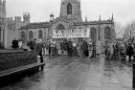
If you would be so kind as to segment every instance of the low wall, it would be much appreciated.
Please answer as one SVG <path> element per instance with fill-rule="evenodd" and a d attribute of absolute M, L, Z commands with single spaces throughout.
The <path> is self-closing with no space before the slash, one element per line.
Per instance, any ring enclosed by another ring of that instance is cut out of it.
<path fill-rule="evenodd" d="M 16 51 L 12 51 L 8 52 L 0 52 L 0 71 L 7 70 L 8 69 L 15 68 L 21 66 L 32 64 L 37 62 L 37 57 L 35 53 L 34 52 L 30 52 Z"/>

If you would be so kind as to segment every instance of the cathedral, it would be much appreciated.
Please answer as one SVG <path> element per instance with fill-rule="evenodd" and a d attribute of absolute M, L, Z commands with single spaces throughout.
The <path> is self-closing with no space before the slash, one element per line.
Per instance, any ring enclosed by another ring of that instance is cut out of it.
<path fill-rule="evenodd" d="M 45 22 L 31 23 L 20 28 L 20 39 L 26 42 L 35 39 L 39 39 L 46 40 L 50 39 L 58 41 L 59 40 L 65 39 L 69 39 L 73 41 L 78 42 L 80 38 L 81 39 L 86 39 L 87 41 L 91 40 L 91 41 L 96 43 L 98 45 L 104 45 L 106 41 L 107 42 L 110 42 L 114 40 L 115 40 L 115 35 L 116 37 L 114 26 L 114 24 L 113 15 L 110 19 L 106 20 L 101 20 L 101 18 L 98 19 L 100 20 L 94 21 L 83 21 L 82 18 L 81 8 L 81 4 L 80 0 L 61 0 L 60 16 L 55 18 L 53 14 L 50 15 L 50 20 L 49 22 Z"/>
<path fill-rule="evenodd" d="M 6 18 L 6 1 L 0 0 L 0 43 L 4 44 L 5 47 L 10 47 L 12 42 L 12 40 L 16 39 L 21 40 L 23 41 L 25 45 L 30 41 L 33 40 L 39 40 L 39 39 L 44 41 L 47 40 L 52 40 L 59 41 L 65 39 L 69 39 L 77 43 L 81 39 L 85 39 L 85 40 L 94 42 L 98 45 L 102 46 L 105 45 L 106 42 L 110 42 L 114 41 L 116 36 L 115 29 L 113 15 L 112 15 L 110 19 L 106 20 L 101 20 L 100 16 L 98 21 L 89 21 L 87 20 L 83 21 L 82 18 L 81 5 L 81 1 L 79 0 L 61 0 L 60 14 L 59 17 L 54 17 L 54 15 L 52 13 L 50 16 L 50 21 L 46 22 L 30 22 L 30 14 L 28 13 L 24 14 L 23 17 L 23 21 L 21 21 L 21 17 L 15 17 L 15 19 L 10 18 Z"/>

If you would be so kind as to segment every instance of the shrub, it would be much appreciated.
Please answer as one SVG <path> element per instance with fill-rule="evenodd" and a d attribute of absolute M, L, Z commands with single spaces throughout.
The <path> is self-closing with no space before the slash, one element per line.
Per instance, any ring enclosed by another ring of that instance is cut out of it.
<path fill-rule="evenodd" d="M 3 43 L 1 41 L 0 43 L 0 49 L 3 49 L 4 47 Z"/>
<path fill-rule="evenodd" d="M 13 40 L 12 43 L 12 48 L 17 49 L 19 47 L 18 44 L 18 40 Z"/>

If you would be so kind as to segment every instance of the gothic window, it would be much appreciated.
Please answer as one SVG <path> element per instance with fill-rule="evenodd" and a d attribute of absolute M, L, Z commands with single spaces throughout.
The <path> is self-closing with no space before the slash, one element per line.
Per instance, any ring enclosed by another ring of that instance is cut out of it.
<path fill-rule="evenodd" d="M 39 39 L 43 39 L 43 34 L 42 30 L 39 30 L 39 31 L 38 35 L 39 33 L 38 37 Z"/>
<path fill-rule="evenodd" d="M 56 29 L 57 29 L 57 33 L 60 29 L 61 31 L 65 30 L 65 29 L 64 25 L 60 24 L 59 24 Z"/>
<path fill-rule="evenodd" d="M 33 38 L 33 32 L 31 30 L 29 33 L 29 40 L 32 40 Z"/>
<path fill-rule="evenodd" d="M 1 36 L 2 32 L 1 34 L 2 30 L 1 32 L 1 26 L 0 29 L 0 43 L 1 41 Z"/>
<path fill-rule="evenodd" d="M 72 13 L 72 6 L 70 2 L 67 6 L 67 15 L 71 15 Z"/>
<path fill-rule="evenodd" d="M 111 40 L 111 31 L 110 27 L 106 27 L 105 30 L 104 34 L 105 32 L 105 39 L 107 40 Z"/>
<path fill-rule="evenodd" d="M 64 25 L 60 24 L 57 26 L 57 30 L 64 30 L 65 29 Z"/>
<path fill-rule="evenodd" d="M 97 32 L 95 28 L 93 28 L 95 27 L 91 28 L 91 38 L 92 42 L 96 42 L 97 38 Z"/>
<path fill-rule="evenodd" d="M 21 33 L 21 38 L 24 42 L 25 40 L 25 32 L 23 30 Z"/>

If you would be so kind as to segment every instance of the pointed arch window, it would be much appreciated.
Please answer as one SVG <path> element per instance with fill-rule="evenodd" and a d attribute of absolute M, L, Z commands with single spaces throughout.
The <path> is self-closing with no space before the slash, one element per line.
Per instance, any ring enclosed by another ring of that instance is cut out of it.
<path fill-rule="evenodd" d="M 72 13 L 72 6 L 70 2 L 67 6 L 67 15 L 71 15 Z"/>
<path fill-rule="evenodd" d="M 105 32 L 105 39 L 107 40 L 111 40 L 111 31 L 110 27 L 106 27 L 105 30 L 104 34 Z"/>
<path fill-rule="evenodd" d="M 1 36 L 2 32 L 1 34 L 2 31 L 0 26 L 0 43 L 1 41 Z"/>
<path fill-rule="evenodd" d="M 65 30 L 65 26 L 63 24 L 59 24 L 56 28 L 56 33 L 58 33 L 58 31 L 64 32 L 63 31 Z"/>
<path fill-rule="evenodd" d="M 22 41 L 25 41 L 25 32 L 23 30 L 21 33 L 21 37 Z"/>
<path fill-rule="evenodd" d="M 64 30 L 65 28 L 63 24 L 59 24 L 56 29 L 59 30 Z"/>
<path fill-rule="evenodd" d="M 39 33 L 38 37 L 39 39 L 43 39 L 43 34 L 42 30 L 39 30 L 39 31 L 38 35 Z"/>
<path fill-rule="evenodd" d="M 31 30 L 29 33 L 29 40 L 32 40 L 33 38 L 33 32 Z"/>
<path fill-rule="evenodd" d="M 96 28 L 92 27 L 91 30 L 91 38 L 92 42 L 96 42 L 97 38 L 97 32 Z"/>

